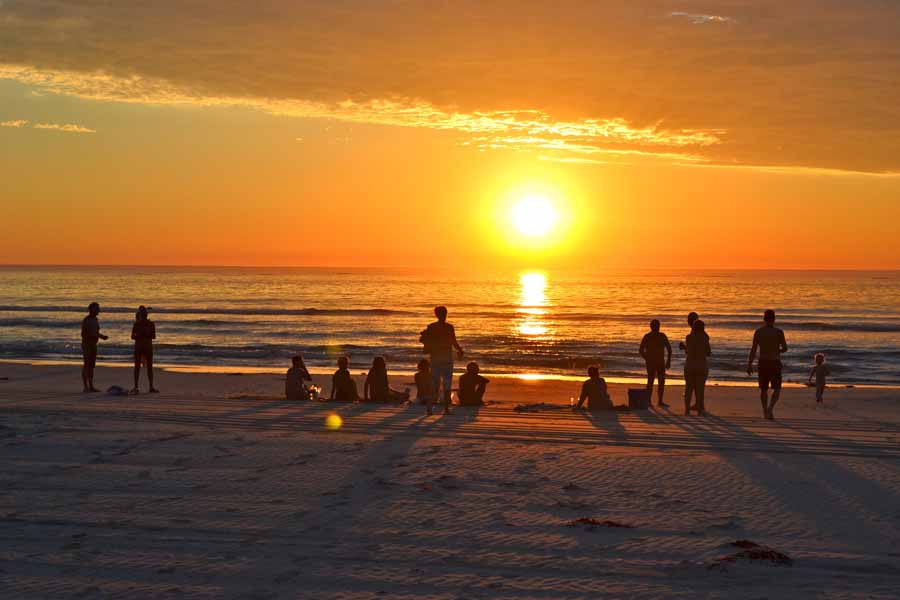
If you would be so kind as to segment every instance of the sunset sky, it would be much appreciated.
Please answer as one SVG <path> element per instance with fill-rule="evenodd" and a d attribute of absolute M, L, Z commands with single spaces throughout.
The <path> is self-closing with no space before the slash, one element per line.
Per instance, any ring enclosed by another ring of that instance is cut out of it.
<path fill-rule="evenodd" d="M 5 225 L 0 244 L 1 263 L 408 266 L 563 265 L 575 267 L 900 268 L 900 3 L 887 1 L 528 1 L 382 2 L 356 0 L 103 2 L 96 0 L 0 0 L 0 197 Z M 516 229 L 511 213 L 522 198 L 537 198 L 553 210 L 553 224 L 533 235 Z"/>

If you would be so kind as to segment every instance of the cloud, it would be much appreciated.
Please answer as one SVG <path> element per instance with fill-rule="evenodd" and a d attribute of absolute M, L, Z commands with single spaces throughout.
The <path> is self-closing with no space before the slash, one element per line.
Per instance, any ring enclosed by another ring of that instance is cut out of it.
<path fill-rule="evenodd" d="M 611 152 L 705 163 L 888 172 L 900 171 L 900 78 L 891 75 L 900 71 L 900 2 L 821 2 L 814 0 L 708 0 L 696 11 L 667 0 L 566 0 L 562 5 L 526 0 L 459 0 L 453 3 L 264 0 L 256 3 L 226 0 L 158 0 L 142 3 L 111 3 L 98 0 L 5 0 L 0 7 L 0 75 L 39 91 L 104 101 L 204 106 L 241 106 L 276 114 L 451 131 L 469 145 L 581 157 Z"/>
<path fill-rule="evenodd" d="M 586 119 L 579 121 L 559 121 L 540 110 L 510 111 L 491 111 L 468 113 L 445 110 L 420 100 L 407 99 L 356 101 L 348 100 L 332 103 L 285 99 L 226 96 L 205 96 L 169 82 L 136 76 L 121 78 L 102 73 L 86 73 L 42 70 L 10 65 L 0 65 L 0 79 L 9 79 L 35 86 L 44 92 L 101 101 L 170 105 L 223 106 L 249 107 L 278 115 L 309 118 L 326 118 L 349 122 L 420 128 L 458 132 L 469 136 L 461 143 L 485 149 L 551 150 L 585 154 L 602 152 L 669 156 L 690 161 L 700 158 L 682 150 L 719 144 L 725 132 L 721 130 L 668 129 L 660 122 L 637 127 L 622 119 Z"/>
<path fill-rule="evenodd" d="M 0 127 L 20 128 L 29 127 L 34 129 L 47 130 L 52 130 L 75 133 L 96 133 L 96 130 L 75 124 L 62 124 L 41 122 L 32 124 L 30 121 L 21 119 L 0 122 Z"/>
<path fill-rule="evenodd" d="M 33 129 L 53 130 L 74 133 L 96 133 L 96 130 L 88 128 L 75 124 L 66 124 L 44 123 L 37 123 L 33 125 Z"/>
<path fill-rule="evenodd" d="M 709 14 L 691 13 L 679 11 L 669 13 L 669 16 L 675 18 L 683 18 L 694 24 L 725 23 L 734 23 L 737 21 L 731 17 Z"/>

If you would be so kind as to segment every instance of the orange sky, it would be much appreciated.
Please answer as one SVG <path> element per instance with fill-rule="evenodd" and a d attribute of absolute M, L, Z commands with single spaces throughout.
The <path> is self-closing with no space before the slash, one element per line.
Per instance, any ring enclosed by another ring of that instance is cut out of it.
<path fill-rule="evenodd" d="M 871 1 L 855 3 L 715 1 L 703 2 L 462 2 L 444 4 L 403 2 L 157 2 L 131 6 L 69 0 L 7 0 L 0 4 L 0 171 L 5 233 L 0 239 L 1 263 L 518 266 L 565 265 L 575 267 L 900 268 L 900 245 L 895 240 L 900 204 L 900 5 Z M 561 218 L 546 238 L 530 241 L 510 233 L 509 203 L 534 192 L 550 198 Z"/>

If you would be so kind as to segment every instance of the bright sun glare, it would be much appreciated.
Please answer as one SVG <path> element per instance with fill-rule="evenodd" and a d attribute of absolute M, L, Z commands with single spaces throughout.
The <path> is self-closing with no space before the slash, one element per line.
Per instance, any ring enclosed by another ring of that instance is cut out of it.
<path fill-rule="evenodd" d="M 558 217 L 557 213 L 549 201 L 540 196 L 530 195 L 518 201 L 513 207 L 511 213 L 512 222 L 516 229 L 523 235 L 535 237 L 543 236 L 549 232 L 555 223 Z"/>

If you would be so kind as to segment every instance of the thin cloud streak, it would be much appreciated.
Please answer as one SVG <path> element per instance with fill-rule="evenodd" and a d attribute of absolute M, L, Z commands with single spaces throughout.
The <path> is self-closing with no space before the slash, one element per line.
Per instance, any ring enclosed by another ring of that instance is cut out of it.
<path fill-rule="evenodd" d="M 0 122 L 0 127 L 21 128 L 27 125 L 30 121 L 18 119 L 20 120 L 11 120 Z"/>
<path fill-rule="evenodd" d="M 711 14 L 691 13 L 680 11 L 670 12 L 668 16 L 675 18 L 680 18 L 685 19 L 694 24 L 703 25 L 701 24 L 720 23 L 736 23 L 736 20 L 731 17 Z"/>
<path fill-rule="evenodd" d="M 460 143 L 484 149 L 547 150 L 580 154 L 606 153 L 656 156 L 691 161 L 704 160 L 695 150 L 721 143 L 725 130 L 666 129 L 661 122 L 637 128 L 621 118 L 560 121 L 539 110 L 466 112 L 452 112 L 415 99 L 373 100 L 365 102 L 346 101 L 335 103 L 314 102 L 305 100 L 199 95 L 186 88 L 164 81 L 137 76 L 122 78 L 106 74 L 40 70 L 18 65 L 0 65 L 0 77 L 37 87 L 43 92 L 99 101 L 149 104 L 244 107 L 283 116 L 334 119 L 347 122 L 452 131 L 469 136 Z"/>
<path fill-rule="evenodd" d="M 73 133 L 96 133 L 96 130 L 75 124 L 66 124 L 44 123 L 36 123 L 33 127 L 34 129 L 51 130 Z"/>

